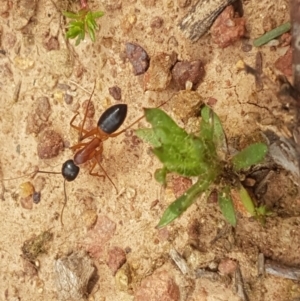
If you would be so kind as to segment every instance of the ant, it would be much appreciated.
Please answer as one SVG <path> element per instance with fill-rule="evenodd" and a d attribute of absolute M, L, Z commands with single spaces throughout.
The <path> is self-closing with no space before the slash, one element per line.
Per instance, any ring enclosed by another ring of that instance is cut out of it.
<path fill-rule="evenodd" d="M 54 174 L 61 174 L 64 178 L 64 202 L 60 217 L 61 224 L 63 225 L 63 212 L 67 202 L 67 197 L 65 181 L 71 182 L 75 180 L 79 173 L 80 169 L 79 165 L 87 162 L 93 160 L 93 164 L 89 172 L 90 176 L 107 177 L 117 191 L 118 191 L 115 185 L 104 169 L 101 164 L 101 156 L 103 152 L 103 142 L 109 138 L 116 137 L 123 133 L 144 118 L 144 115 L 140 117 L 124 129 L 120 131 L 115 132 L 121 127 L 125 120 L 127 115 L 127 104 L 117 104 L 110 107 L 105 110 L 100 117 L 97 123 L 97 126 L 89 131 L 84 128 L 90 102 L 95 90 L 95 83 L 93 89 L 87 104 L 83 121 L 81 127 L 74 125 L 74 122 L 79 113 L 78 111 L 70 122 L 70 126 L 79 131 L 79 139 L 78 143 L 70 147 L 70 149 L 76 151 L 73 158 L 66 161 L 62 164 L 61 172 L 36 171 L 31 174 L 41 173 Z M 93 171 L 97 163 L 104 173 L 104 175 Z M 158 108 L 167 103 L 173 96 L 170 97 L 170 98 L 158 106 Z M 92 138 L 86 142 L 82 142 L 88 138 Z"/>

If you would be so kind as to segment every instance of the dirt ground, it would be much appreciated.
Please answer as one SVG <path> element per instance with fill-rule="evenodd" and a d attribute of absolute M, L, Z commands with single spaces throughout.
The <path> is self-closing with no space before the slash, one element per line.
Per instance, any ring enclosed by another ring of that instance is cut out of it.
<path fill-rule="evenodd" d="M 250 217 L 239 215 L 235 230 L 228 226 L 215 201 L 202 199 L 193 205 L 171 225 L 161 230 L 155 228 L 164 210 L 175 197 L 172 187 L 164 189 L 154 180 L 153 173 L 161 165 L 151 152 L 149 146 L 135 136 L 134 129 L 147 124 L 142 121 L 118 137 L 105 141 L 102 165 L 118 189 L 118 194 L 109 180 L 89 175 L 90 163 L 84 164 L 78 177 L 74 182 L 66 183 L 68 201 L 63 214 L 63 227 L 60 220 L 64 197 L 64 182 L 61 175 L 42 174 L 1 182 L 0 261 L 0 300 L 114 300 L 176 300 L 203 301 L 238 300 L 291 301 L 300 299 L 300 286 L 298 281 L 268 275 L 258 275 L 257 263 L 260 252 L 269 260 L 294 268 L 300 266 L 300 200 L 297 186 L 289 173 L 278 167 L 268 182 L 268 187 L 259 201 L 268 205 L 274 214 L 266 219 L 265 225 Z M 118 0 L 88 1 L 91 10 L 104 10 L 105 16 L 97 21 L 102 29 L 97 32 L 95 44 L 88 38 L 78 46 L 65 40 L 65 22 L 61 10 L 75 10 L 77 3 L 55 0 L 28 1 L 24 0 L 2 0 L 0 6 L 0 110 L 1 142 L 0 163 L 2 179 L 9 179 L 31 173 L 36 169 L 60 172 L 62 163 L 74 155 L 68 147 L 77 143 L 78 133 L 69 125 L 72 118 L 79 110 L 78 124 L 83 118 L 82 103 L 88 98 L 96 81 L 96 88 L 92 99 L 95 109 L 95 116 L 87 119 L 86 127 L 92 128 L 103 111 L 114 103 L 128 104 L 127 126 L 143 114 L 142 108 L 158 106 L 178 90 L 173 82 L 162 91 L 143 91 L 142 76 L 135 76 L 131 65 L 124 55 L 126 42 L 138 43 L 146 50 L 150 58 L 159 53 L 176 54 L 178 60 L 203 60 L 206 75 L 197 89 L 204 101 L 217 100 L 213 108 L 222 121 L 229 141 L 236 148 L 248 142 L 256 131 L 271 129 L 280 135 L 290 115 L 281 109 L 281 101 L 277 96 L 273 86 L 264 85 L 263 90 L 257 91 L 254 77 L 242 71 L 237 72 L 236 63 L 241 60 L 254 67 L 258 49 L 254 47 L 245 50 L 245 44 L 251 44 L 253 39 L 263 34 L 270 23 L 273 28 L 289 20 L 289 1 L 253 0 L 242 1 L 248 36 L 223 49 L 212 43 L 209 33 L 194 44 L 185 38 L 177 25 L 196 1 Z M 38 144 L 46 130 L 52 130 L 62 137 L 63 150 L 52 159 L 41 159 L 38 153 Z M 73 255 L 77 256 L 73 262 L 79 276 L 93 274 L 86 291 L 85 287 L 87 280 L 82 280 L 82 288 L 73 294 L 68 295 L 78 284 L 70 282 L 75 276 L 64 282 L 60 277 L 66 258 Z M 274 62 L 286 52 L 288 47 L 260 47 L 265 73 L 275 74 Z M 226 263 L 239 264 L 247 298 L 241 299 L 235 288 L 236 281 L 231 274 L 221 275 L 221 267 Z M 191 270 L 204 269 L 209 273 L 207 277 L 198 277 L 191 273 L 183 274 L 168 254 L 174 249 L 187 260 Z M 21 184 L 29 181 L 41 195 L 38 205 L 22 194 Z M 109 93 L 109 87 L 121 87 L 122 97 L 118 102 Z M 39 238 L 41 253 L 34 257 L 31 248 L 34 238 Z M 185 126 L 173 112 L 172 100 L 162 108 Z M 158 16 L 163 20 L 161 26 L 153 25 Z"/>

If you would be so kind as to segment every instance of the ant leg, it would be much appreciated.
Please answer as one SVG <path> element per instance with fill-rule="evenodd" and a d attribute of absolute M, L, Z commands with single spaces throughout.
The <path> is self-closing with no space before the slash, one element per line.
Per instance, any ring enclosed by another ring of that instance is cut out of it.
<path fill-rule="evenodd" d="M 79 113 L 77 112 L 75 116 L 72 119 L 70 123 L 71 127 L 75 128 L 78 132 L 79 130 L 79 139 L 77 140 L 81 141 L 82 139 L 82 134 L 85 134 L 89 132 L 89 131 L 84 129 L 84 125 L 86 120 L 89 106 L 90 102 L 95 90 L 96 82 L 97 81 L 95 81 L 93 89 L 89 99 L 87 103 L 86 109 L 85 112 L 83 121 L 81 126 L 80 127 L 73 125 L 73 123 L 76 117 Z"/>
<path fill-rule="evenodd" d="M 90 171 L 90 175 L 94 176 L 103 177 L 103 178 L 107 177 L 108 179 L 114 187 L 117 193 L 118 193 L 118 188 L 117 190 L 116 186 L 105 170 L 101 164 L 101 156 L 103 152 L 103 148 L 101 144 L 101 148 L 95 153 L 94 157 L 95 161 L 94 162 L 91 170 Z M 104 174 L 105 175 L 101 175 L 97 172 L 98 173 L 93 173 L 92 171 L 97 163 L 102 170 Z"/>
<path fill-rule="evenodd" d="M 70 147 L 69 148 L 73 150 L 75 150 L 79 148 L 81 148 L 87 145 L 88 143 L 81 142 L 83 143 L 79 143 Z"/>
<path fill-rule="evenodd" d="M 90 175 L 93 176 L 101 177 L 101 178 L 105 179 L 105 175 L 101 174 L 100 174 L 97 172 L 93 172 L 93 171 L 95 167 L 98 162 L 96 161 L 94 161 L 92 167 L 89 172 Z"/>
<path fill-rule="evenodd" d="M 74 128 L 78 131 L 84 133 L 85 135 L 88 131 L 83 129 L 80 127 L 73 124 L 74 122 L 74 121 L 79 114 L 79 112 L 77 112 L 70 122 L 70 126 Z"/>

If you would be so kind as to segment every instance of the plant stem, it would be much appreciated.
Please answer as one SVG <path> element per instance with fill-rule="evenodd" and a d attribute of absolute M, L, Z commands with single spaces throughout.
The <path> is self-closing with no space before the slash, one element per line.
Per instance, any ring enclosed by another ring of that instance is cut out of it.
<path fill-rule="evenodd" d="M 253 41 L 253 45 L 256 47 L 259 47 L 263 45 L 276 38 L 284 33 L 288 32 L 291 28 L 291 23 L 289 22 L 287 22 L 272 30 L 266 33 Z"/>

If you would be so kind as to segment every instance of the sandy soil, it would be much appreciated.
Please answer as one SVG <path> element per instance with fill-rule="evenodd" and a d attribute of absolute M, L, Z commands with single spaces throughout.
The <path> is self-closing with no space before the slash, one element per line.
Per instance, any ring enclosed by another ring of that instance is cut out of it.
<path fill-rule="evenodd" d="M 218 265 L 225 260 L 239 264 L 248 300 L 287 301 L 300 299 L 300 287 L 298 282 L 269 275 L 258 276 L 257 263 L 259 253 L 263 253 L 267 258 L 292 267 L 300 266 L 299 205 L 298 188 L 286 171 L 279 169 L 272 177 L 261 201 L 267 203 L 276 214 L 267 218 L 265 225 L 245 216 L 239 216 L 237 227 L 233 230 L 229 227 L 215 202 L 199 200 L 179 219 L 165 229 L 159 230 L 154 229 L 165 208 L 175 197 L 171 187 L 164 189 L 153 178 L 154 171 L 161 165 L 151 153 L 149 146 L 135 136 L 134 129 L 147 123 L 143 120 L 121 135 L 105 142 L 102 165 L 118 189 L 118 194 L 109 180 L 89 175 L 90 163 L 83 165 L 76 181 L 66 184 L 68 199 L 61 226 L 60 218 L 64 197 L 64 182 L 61 175 L 44 174 L 1 182 L 0 260 L 0 300 L 74 300 L 61 292 L 72 290 L 66 285 L 58 286 L 60 272 L 56 260 L 72 254 L 85 257 L 79 273 L 90 264 L 97 268 L 87 292 L 83 291 L 75 300 L 142 300 L 140 296 L 147 286 L 161 287 L 154 281 L 169 283 L 166 290 L 174 293 L 162 298 L 155 289 L 151 300 L 239 300 L 232 277 L 226 276 L 220 278 L 202 277 L 182 273 L 169 256 L 170 249 L 175 249 L 179 254 L 196 258 L 190 261 L 190 269 L 205 268 L 217 275 Z M 143 91 L 142 76 L 134 76 L 132 66 L 124 56 L 125 42 L 139 43 L 147 52 L 150 58 L 161 52 L 169 54 L 176 52 L 179 60 L 203 60 L 206 75 L 197 90 L 206 103 L 211 97 L 217 100 L 213 110 L 221 117 L 229 141 L 241 145 L 250 139 L 256 131 L 269 128 L 280 134 L 290 116 L 281 110 L 280 102 L 273 85 L 257 91 L 253 77 L 235 68 L 239 59 L 254 67 L 257 50 L 254 46 L 247 53 L 242 46 L 264 32 L 265 24 L 279 25 L 289 19 L 288 1 L 253 0 L 243 1 L 243 11 L 250 40 L 244 39 L 222 50 L 212 43 L 209 33 L 193 44 L 183 36 L 177 24 L 195 2 L 182 9 L 179 5 L 184 1 L 105 0 L 89 2 L 91 10 L 105 10 L 105 16 L 98 21 L 101 26 L 94 44 L 88 38 L 76 48 L 73 41 L 66 43 L 64 36 L 65 21 L 60 10 L 75 10 L 76 4 L 65 1 L 39 0 L 36 6 L 25 0 L 0 1 L 0 72 L 1 178 L 9 179 L 31 173 L 37 166 L 41 170 L 60 172 L 62 163 L 74 155 L 67 147 L 77 143 L 78 133 L 69 124 L 76 111 L 81 112 L 76 122 L 83 120 L 82 103 L 87 100 L 95 82 L 96 86 L 92 100 L 95 108 L 95 117 L 87 119 L 86 128 L 92 128 L 103 111 L 111 105 L 122 102 L 128 104 L 128 116 L 124 124 L 125 128 L 143 114 L 142 108 L 158 106 L 178 90 L 173 82 L 163 92 Z M 37 146 L 45 130 L 53 130 L 62 136 L 64 149 L 51 159 L 39 159 Z M 274 61 L 286 52 L 287 47 L 265 47 L 261 48 L 264 70 L 272 75 L 275 71 Z M 37 205 L 22 196 L 21 184 L 29 180 L 41 194 L 41 200 Z M 126 257 L 127 262 L 115 277 L 110 258 L 119 252 L 121 258 Z M 40 237 L 42 253 L 30 258 L 28 247 L 34 241 L 32 237 Z M 114 100 L 107 89 L 118 85 L 123 93 L 121 101 Z M 68 93 L 73 96 L 73 103 L 65 103 L 65 88 L 59 84 L 67 84 L 70 88 Z M 48 97 L 50 108 L 37 109 L 41 97 Z M 173 111 L 174 105 L 171 100 L 163 108 L 176 119 Z M 150 27 L 155 17 L 163 18 L 161 28 Z"/>

